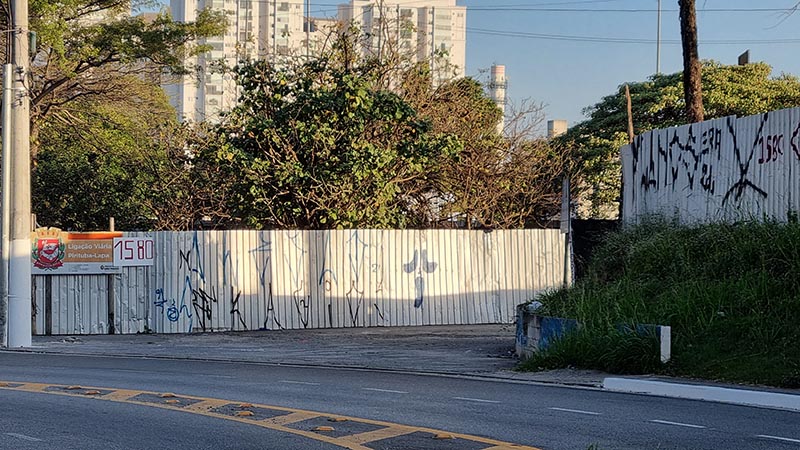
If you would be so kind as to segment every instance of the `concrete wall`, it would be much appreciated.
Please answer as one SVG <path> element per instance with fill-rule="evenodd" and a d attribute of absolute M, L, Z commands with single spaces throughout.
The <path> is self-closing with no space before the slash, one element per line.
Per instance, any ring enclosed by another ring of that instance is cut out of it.
<path fill-rule="evenodd" d="M 340 230 L 336 231 L 241 231 L 153 233 L 157 258 L 153 267 L 124 268 L 121 274 L 113 276 L 114 325 L 118 333 L 146 332 L 179 333 L 202 331 L 496 323 L 512 323 L 516 305 L 534 297 L 538 292 L 563 285 L 565 264 L 564 237 L 558 230 L 507 230 L 490 232 L 459 230 Z M 37 334 L 100 334 L 108 332 L 108 275 L 35 276 L 35 321 Z"/>

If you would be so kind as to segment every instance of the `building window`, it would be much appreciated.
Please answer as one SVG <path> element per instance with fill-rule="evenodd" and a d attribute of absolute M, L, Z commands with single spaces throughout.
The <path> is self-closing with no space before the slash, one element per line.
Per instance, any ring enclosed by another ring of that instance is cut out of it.
<path fill-rule="evenodd" d="M 215 84 L 207 84 L 206 87 L 206 91 L 207 95 L 221 95 L 222 91 L 219 85 Z"/>
<path fill-rule="evenodd" d="M 278 8 L 279 11 L 289 11 L 289 3 L 287 2 L 281 2 Z"/>

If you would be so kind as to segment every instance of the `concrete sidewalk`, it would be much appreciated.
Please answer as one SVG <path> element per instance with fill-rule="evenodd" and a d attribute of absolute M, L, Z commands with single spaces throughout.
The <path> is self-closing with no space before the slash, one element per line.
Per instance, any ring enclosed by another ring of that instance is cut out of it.
<path fill-rule="evenodd" d="M 469 376 L 596 387 L 602 386 L 604 374 L 599 372 L 563 370 L 537 373 L 522 373 L 512 371 L 518 361 L 514 355 L 515 329 L 514 325 L 471 325 L 467 326 L 441 326 L 296 330 L 205 333 L 187 335 L 183 334 L 100 335 L 82 336 L 35 336 L 30 351 L 59 354 L 169 358 L 357 368 Z"/>

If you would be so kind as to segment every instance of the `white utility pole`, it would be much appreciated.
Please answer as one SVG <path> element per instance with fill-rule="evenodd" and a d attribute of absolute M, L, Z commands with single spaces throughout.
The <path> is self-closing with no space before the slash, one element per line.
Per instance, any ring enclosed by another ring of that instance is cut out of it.
<path fill-rule="evenodd" d="M 10 176 L 11 146 L 11 108 L 14 95 L 13 86 L 13 64 L 5 64 L 3 71 L 2 116 L 2 198 L 0 202 L 2 209 L 2 221 L 0 225 L 2 234 L 2 242 L 0 246 L 0 252 L 2 256 L 0 260 L 0 347 L 7 347 L 8 322 L 7 321 L 9 288 L 8 283 L 9 254 L 10 240 L 10 202 L 11 196 L 10 192 L 11 182 Z"/>
<path fill-rule="evenodd" d="M 30 179 L 30 110 L 28 90 L 30 58 L 29 51 L 28 0 L 12 0 L 13 62 L 15 67 L 13 84 L 14 96 L 11 109 L 12 143 L 11 173 L 14 178 L 12 197 L 10 204 L 11 209 L 8 320 L 9 328 L 8 347 L 30 347 L 32 342 L 31 273 L 31 202 Z"/>
<path fill-rule="evenodd" d="M 657 42 L 656 65 L 656 74 L 660 74 L 661 46 L 661 21 L 662 23 L 661 15 L 662 13 L 661 0 L 658 0 L 657 15 Z"/>

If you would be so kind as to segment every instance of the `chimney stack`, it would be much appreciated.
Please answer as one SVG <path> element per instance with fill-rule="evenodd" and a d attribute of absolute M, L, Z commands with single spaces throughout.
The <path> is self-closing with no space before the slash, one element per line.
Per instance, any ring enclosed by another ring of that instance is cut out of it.
<path fill-rule="evenodd" d="M 495 102 L 502 112 L 503 114 L 497 127 L 498 129 L 498 133 L 502 135 L 505 124 L 505 117 L 506 95 L 507 83 L 504 65 L 493 65 L 491 69 L 491 78 L 489 88 L 491 99 Z"/>

